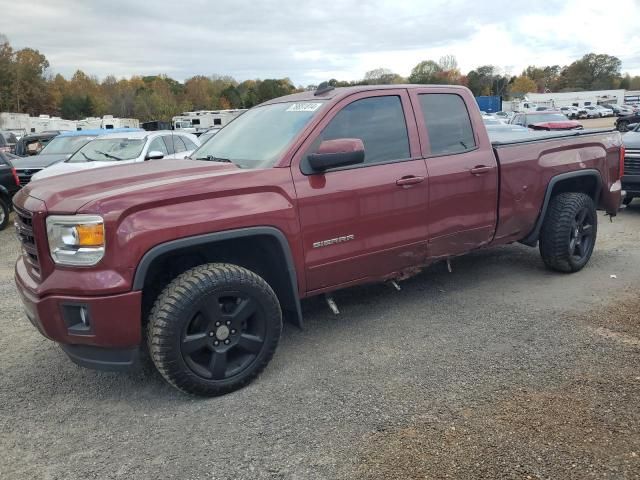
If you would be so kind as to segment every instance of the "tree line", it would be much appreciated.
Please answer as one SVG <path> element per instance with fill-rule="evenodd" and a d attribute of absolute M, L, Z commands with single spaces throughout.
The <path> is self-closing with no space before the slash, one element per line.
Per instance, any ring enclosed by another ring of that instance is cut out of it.
<path fill-rule="evenodd" d="M 240 82 L 229 76 L 219 75 L 197 75 L 180 82 L 165 75 L 147 76 L 133 76 L 127 79 L 108 76 L 102 80 L 78 70 L 69 80 L 60 74 L 49 74 L 50 63 L 42 53 L 33 48 L 14 49 L 6 37 L 0 34 L 0 111 L 23 112 L 31 115 L 50 114 L 73 120 L 108 114 L 145 120 L 166 120 L 183 111 L 207 109 L 248 108 L 273 98 L 305 90 L 316 89 L 315 85 L 295 86 L 289 78 L 244 80 Z M 621 61 L 614 56 L 590 53 L 566 66 L 530 66 L 519 75 L 513 76 L 492 65 L 481 66 L 465 74 L 461 73 L 454 56 L 448 55 L 437 60 L 420 61 L 406 78 L 386 68 L 377 68 L 366 73 L 363 79 L 349 81 L 330 78 L 329 84 L 336 86 L 413 83 L 465 85 L 476 95 L 520 96 L 528 92 L 591 90 L 620 88 L 640 90 L 640 76 L 621 75 Z"/>

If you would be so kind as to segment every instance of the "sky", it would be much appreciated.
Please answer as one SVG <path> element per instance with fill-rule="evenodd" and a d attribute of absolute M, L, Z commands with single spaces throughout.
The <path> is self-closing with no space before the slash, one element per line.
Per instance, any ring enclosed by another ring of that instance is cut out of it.
<path fill-rule="evenodd" d="M 0 33 L 6 35 L 14 48 L 30 47 L 40 50 L 49 60 L 51 73 L 69 77 L 78 69 L 96 77 L 164 74 L 181 81 L 194 75 L 230 75 L 238 80 L 288 77 L 297 85 L 316 84 L 327 79 L 360 80 L 368 70 L 384 67 L 406 77 L 419 61 L 455 55 L 462 73 L 482 65 L 493 64 L 509 75 L 517 75 L 528 65 L 566 65 L 590 52 L 614 55 L 622 60 L 622 71 L 640 76 L 640 0 L 618 0 L 611 2 L 588 0 L 447 0 L 327 1 L 281 0 L 190 0 L 186 2 L 159 0 L 0 0 Z"/>

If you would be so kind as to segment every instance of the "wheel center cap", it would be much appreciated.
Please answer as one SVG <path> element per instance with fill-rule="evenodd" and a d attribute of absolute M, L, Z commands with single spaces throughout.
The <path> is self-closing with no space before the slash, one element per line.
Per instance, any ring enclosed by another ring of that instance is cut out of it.
<path fill-rule="evenodd" d="M 225 325 L 221 325 L 223 326 L 218 327 L 216 331 L 216 337 L 220 340 L 226 340 L 229 336 L 230 332 L 229 328 Z"/>

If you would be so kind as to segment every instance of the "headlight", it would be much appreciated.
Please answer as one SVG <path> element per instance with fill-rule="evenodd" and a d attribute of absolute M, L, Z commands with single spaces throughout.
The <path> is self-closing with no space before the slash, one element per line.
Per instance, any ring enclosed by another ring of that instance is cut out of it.
<path fill-rule="evenodd" d="M 53 215 L 46 218 L 48 240 L 51 256 L 55 263 L 64 265 L 87 266 L 95 265 L 103 258 L 105 245 L 104 224 L 102 217 L 95 215 L 79 215 L 63 216 Z"/>

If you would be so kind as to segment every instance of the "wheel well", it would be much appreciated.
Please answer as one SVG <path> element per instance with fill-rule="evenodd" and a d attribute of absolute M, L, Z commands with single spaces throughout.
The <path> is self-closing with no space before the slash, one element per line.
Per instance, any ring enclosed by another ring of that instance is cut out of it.
<path fill-rule="evenodd" d="M 542 224 L 546 215 L 547 208 L 552 198 L 562 193 L 572 192 L 585 193 L 592 198 L 597 209 L 599 206 L 601 183 L 601 178 L 597 170 L 585 170 L 576 175 L 574 172 L 561 174 L 551 179 L 549 187 L 546 192 L 542 207 L 536 223 L 533 229 L 520 243 L 530 246 L 535 246 L 537 244 Z"/>
<path fill-rule="evenodd" d="M 278 297 L 285 319 L 301 326 L 297 288 L 292 279 L 289 270 L 288 260 L 278 239 L 266 234 L 206 242 L 174 249 L 156 256 L 148 267 L 144 276 L 142 308 L 142 322 L 146 323 L 148 315 L 157 296 L 176 276 L 196 266 L 207 263 L 231 263 L 248 269 L 261 276 L 272 288 Z"/>
<path fill-rule="evenodd" d="M 561 193 L 574 192 L 588 194 L 593 200 L 597 204 L 600 191 L 600 185 L 599 178 L 594 175 L 583 175 L 567 178 L 556 182 L 553 186 L 551 194 L 551 198 L 552 198 Z"/>

